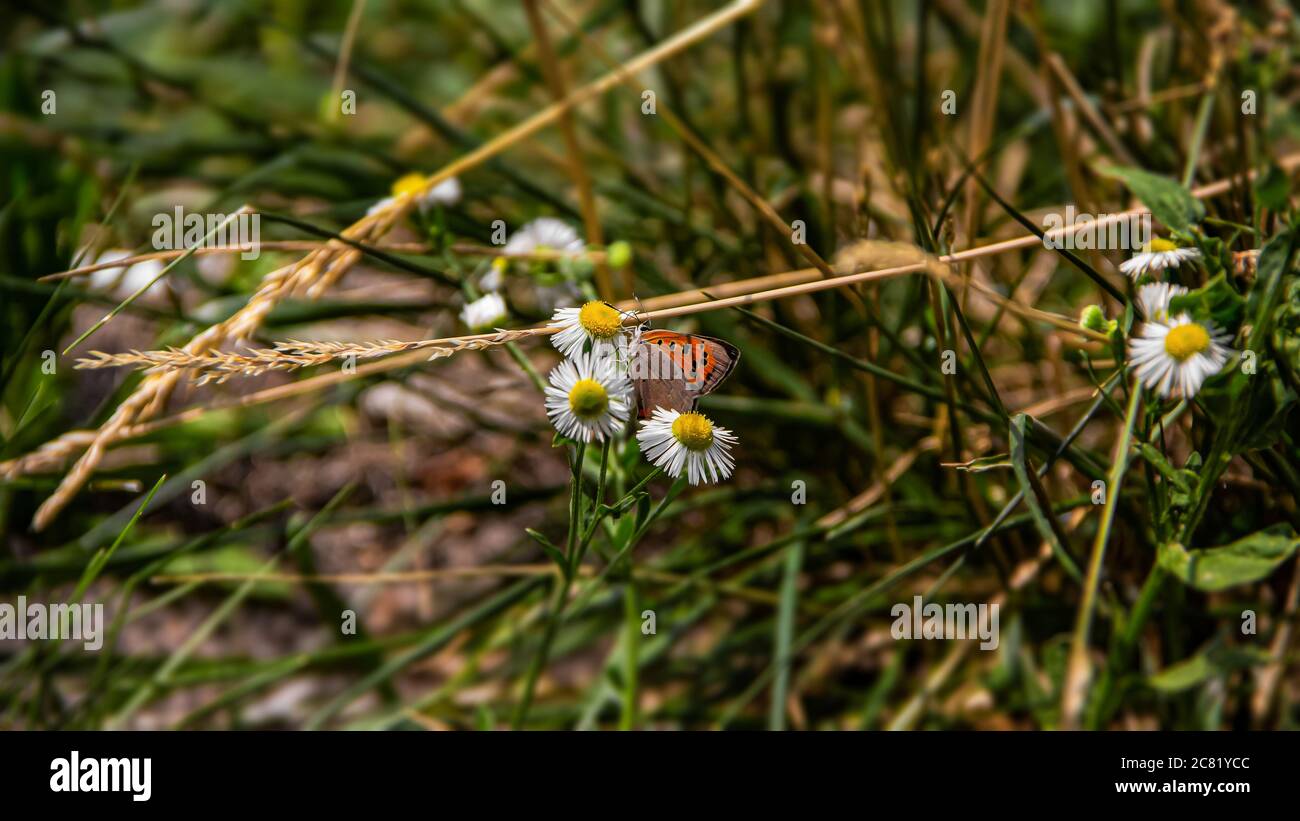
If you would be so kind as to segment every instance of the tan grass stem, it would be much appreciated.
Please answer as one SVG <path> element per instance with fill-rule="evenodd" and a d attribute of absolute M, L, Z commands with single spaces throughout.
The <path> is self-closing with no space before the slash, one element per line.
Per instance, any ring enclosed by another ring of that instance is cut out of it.
<path fill-rule="evenodd" d="M 578 195 L 580 212 L 583 220 L 587 241 L 599 245 L 604 243 L 603 234 L 591 181 L 577 134 L 572 111 L 567 110 L 559 117 L 558 126 L 565 144 L 567 165 Z M 568 95 L 568 81 L 564 69 L 556 55 L 538 5 L 538 0 L 524 0 L 524 6 L 539 54 L 544 77 L 555 101 L 563 101 Z M 595 276 L 597 290 L 603 300 L 614 299 L 613 287 L 608 266 L 601 262 L 596 265 Z"/>
<path fill-rule="evenodd" d="M 37 282 L 47 282 L 83 276 L 101 270 L 130 266 L 144 261 L 176 259 L 186 253 L 186 248 L 144 253 L 112 261 L 90 264 L 39 277 Z M 276 240 L 259 242 L 259 250 L 282 251 L 318 251 L 328 243 L 316 240 Z M 497 257 L 505 254 L 503 247 L 481 245 L 470 243 L 455 243 L 450 246 L 453 253 L 469 256 Z M 428 244 L 408 242 L 369 245 L 376 250 L 390 253 L 416 255 L 431 253 L 432 249 Z M 510 257 L 528 261 L 551 261 L 576 256 L 569 252 L 540 248 L 525 252 L 511 252 Z M 194 256 L 241 253 L 251 250 L 251 246 L 206 246 L 193 250 Z M 607 257 L 607 251 L 589 248 L 575 255 L 596 262 L 603 262 Z"/>

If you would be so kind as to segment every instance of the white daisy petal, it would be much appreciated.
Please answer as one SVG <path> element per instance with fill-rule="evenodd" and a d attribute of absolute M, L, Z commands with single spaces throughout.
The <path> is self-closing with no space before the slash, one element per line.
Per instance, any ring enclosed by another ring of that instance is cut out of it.
<path fill-rule="evenodd" d="M 589 348 L 591 353 L 598 358 L 623 360 L 627 344 L 627 332 L 623 324 L 623 315 L 616 309 L 606 303 L 592 300 L 581 307 L 566 307 L 556 310 L 549 325 L 561 330 L 551 335 L 551 344 L 568 358 L 576 357 Z"/>
<path fill-rule="evenodd" d="M 542 217 L 526 224 L 512 234 L 503 250 L 505 254 L 510 256 L 525 255 L 538 250 L 548 250 L 560 252 L 568 256 L 576 255 L 583 250 L 584 244 L 576 230 L 561 220 L 551 217 Z"/>
<path fill-rule="evenodd" d="M 366 216 L 372 216 L 378 212 L 386 209 L 394 203 L 396 198 L 391 196 L 383 198 L 378 201 L 367 210 Z"/>
<path fill-rule="evenodd" d="M 164 263 L 160 260 L 146 260 L 129 266 L 118 287 L 118 293 L 128 296 L 153 282 L 142 295 L 143 299 L 156 301 L 161 299 L 165 296 L 166 288 L 165 280 L 156 278 L 164 271 Z"/>
<path fill-rule="evenodd" d="M 721 482 L 730 476 L 736 466 L 729 450 L 738 440 L 729 430 L 716 426 L 703 415 L 696 413 L 683 414 L 678 411 L 659 407 L 653 411 L 650 419 L 642 421 L 637 434 L 638 443 L 649 461 L 673 478 L 679 478 L 685 470 L 690 485 Z"/>
<path fill-rule="evenodd" d="M 420 209 L 425 210 L 437 204 L 450 205 L 457 203 L 462 195 L 461 185 L 457 177 L 453 176 L 437 184 L 420 200 Z"/>
<path fill-rule="evenodd" d="M 1120 264 L 1120 271 L 1134 279 L 1151 272 L 1177 268 L 1184 263 L 1199 259 L 1201 254 L 1198 249 L 1190 247 L 1176 247 L 1170 240 L 1158 238 L 1149 243 L 1142 251 Z"/>
<path fill-rule="evenodd" d="M 1135 279 L 1148 270 L 1151 262 L 1151 254 L 1145 253 L 1140 253 L 1121 263 L 1119 267 L 1122 272 Z"/>
<path fill-rule="evenodd" d="M 1143 290 L 1139 297 L 1149 318 L 1128 341 L 1129 366 L 1143 385 L 1164 397 L 1175 396 L 1189 399 L 1199 392 L 1206 379 L 1220 371 L 1233 353 L 1229 346 L 1231 335 L 1219 330 L 1211 323 L 1199 323 L 1183 313 L 1171 318 L 1167 315 L 1169 292 L 1175 290 L 1175 286 L 1161 292 Z"/>
<path fill-rule="evenodd" d="M 556 429 L 564 436 L 582 442 L 602 441 L 617 434 L 624 426 L 630 414 L 632 403 L 632 385 L 627 379 L 617 374 L 611 361 L 583 354 L 571 359 L 565 359 L 551 372 L 545 392 L 546 411 Z"/>
<path fill-rule="evenodd" d="M 479 289 L 486 292 L 500 291 L 504 283 L 504 276 L 501 268 L 494 264 L 482 277 L 479 282 Z"/>
<path fill-rule="evenodd" d="M 112 292 L 119 283 L 125 271 L 125 267 L 110 267 L 91 272 L 88 283 L 88 289 L 99 292 Z M 96 258 L 94 264 L 102 264 L 129 258 L 133 254 L 129 251 L 120 249 L 106 250 Z"/>
<path fill-rule="evenodd" d="M 1189 293 L 1187 288 L 1169 283 L 1160 282 L 1158 283 L 1148 283 L 1141 286 L 1138 293 L 1138 301 L 1144 316 L 1148 319 L 1158 321 L 1165 319 L 1169 311 L 1171 301 L 1174 297 Z"/>

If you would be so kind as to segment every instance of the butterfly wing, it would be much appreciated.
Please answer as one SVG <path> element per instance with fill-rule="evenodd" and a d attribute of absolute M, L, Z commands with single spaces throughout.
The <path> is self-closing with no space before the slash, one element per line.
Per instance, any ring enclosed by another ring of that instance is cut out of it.
<path fill-rule="evenodd" d="M 692 340 L 698 340 L 703 343 L 703 350 L 700 358 L 702 367 L 703 384 L 699 392 L 700 396 L 712 393 L 734 370 L 740 357 L 740 352 L 736 347 L 725 341 L 710 337 L 696 336 Z"/>
<path fill-rule="evenodd" d="M 686 381 L 681 378 L 680 365 L 676 362 L 667 345 L 666 338 L 660 335 L 668 332 L 650 331 L 644 333 L 635 351 L 631 374 L 641 418 L 649 418 L 656 407 L 688 412 L 694 408 L 698 392 L 690 389 Z"/>
<path fill-rule="evenodd" d="M 632 376 L 637 395 L 640 417 L 647 418 L 657 406 L 689 413 L 694 408 L 699 398 L 714 391 L 734 369 L 740 355 L 740 351 L 729 343 L 714 338 L 659 330 L 642 332 L 636 351 Z"/>

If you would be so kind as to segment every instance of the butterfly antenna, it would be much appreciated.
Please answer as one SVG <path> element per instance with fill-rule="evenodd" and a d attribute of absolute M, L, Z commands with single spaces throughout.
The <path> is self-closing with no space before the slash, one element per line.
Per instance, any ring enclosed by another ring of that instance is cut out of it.
<path fill-rule="evenodd" d="M 636 310 L 631 313 L 639 319 L 643 315 L 646 313 L 639 297 L 634 291 L 631 298 L 638 304 Z M 650 322 L 642 320 L 638 325 L 643 329 L 649 326 Z"/>

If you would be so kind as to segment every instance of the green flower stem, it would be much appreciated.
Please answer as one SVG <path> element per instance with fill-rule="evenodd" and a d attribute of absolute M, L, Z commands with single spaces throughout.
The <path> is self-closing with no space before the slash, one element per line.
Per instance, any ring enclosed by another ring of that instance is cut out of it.
<path fill-rule="evenodd" d="M 624 505 L 647 484 L 662 473 L 661 468 L 655 468 L 626 493 L 614 505 L 602 505 L 598 507 L 596 513 L 589 522 L 586 530 L 583 535 L 579 548 L 579 560 L 585 553 L 600 523 L 606 515 Z"/>
<path fill-rule="evenodd" d="M 512 729 L 520 729 L 526 720 L 533 698 L 537 681 L 548 660 L 549 654 L 566 606 L 573 577 L 572 565 L 581 507 L 581 473 L 586 447 L 584 442 L 577 444 L 572 470 L 570 518 L 566 540 L 566 567 L 562 578 L 555 581 L 555 595 L 549 609 L 550 613 L 541 644 L 528 669 L 523 692 L 512 721 Z"/>
<path fill-rule="evenodd" d="M 619 730 L 630 730 L 634 728 L 637 720 L 637 694 L 639 665 L 640 617 L 637 602 L 637 591 L 634 580 L 629 577 L 624 590 L 625 627 L 623 660 L 624 664 L 623 677 L 622 706 L 619 725 Z"/>
<path fill-rule="evenodd" d="M 687 478 L 684 474 L 674 482 L 665 496 L 647 517 L 645 521 L 618 551 L 602 571 L 577 599 L 579 609 L 587 603 L 611 572 L 636 545 L 655 520 L 686 486 Z M 640 483 L 638 483 L 638 488 L 661 471 L 657 470 Z M 628 494 L 636 493 L 636 487 Z"/>
<path fill-rule="evenodd" d="M 582 442 L 577 445 L 572 469 L 571 500 L 570 514 L 566 542 L 566 558 L 571 559 L 574 554 L 576 540 L 580 525 L 582 506 L 582 470 L 587 444 Z"/>
<path fill-rule="evenodd" d="M 1118 670 L 1125 665 L 1142 629 L 1148 620 L 1157 597 L 1162 588 L 1166 574 L 1157 559 L 1152 564 L 1137 601 L 1119 636 L 1114 643 L 1098 687 L 1098 695 L 1089 713 L 1087 723 L 1088 729 L 1098 729 L 1107 721 L 1112 710 L 1110 703 Z"/>
<path fill-rule="evenodd" d="M 1128 466 L 1131 441 L 1142 393 L 1141 385 L 1135 381 L 1130 390 L 1122 433 L 1116 446 L 1106 484 L 1106 498 L 1087 571 L 1063 687 L 1060 725 L 1064 729 L 1076 728 L 1086 699 L 1090 675 L 1087 654 L 1089 633 L 1107 544 L 1119 500 L 1122 480 Z"/>
<path fill-rule="evenodd" d="M 595 530 L 599 523 L 604 517 L 606 508 L 603 504 L 606 490 L 607 472 L 611 445 L 611 441 L 607 438 L 602 448 L 599 476 L 593 511 L 591 517 L 579 543 L 578 549 L 570 558 L 568 573 L 570 578 L 575 576 L 589 546 Z"/>

